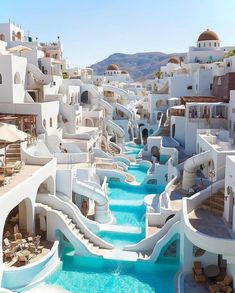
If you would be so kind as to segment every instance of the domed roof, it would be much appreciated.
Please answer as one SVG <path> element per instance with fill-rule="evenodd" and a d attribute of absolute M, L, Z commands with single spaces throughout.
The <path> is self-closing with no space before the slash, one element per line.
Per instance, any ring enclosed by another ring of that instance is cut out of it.
<path fill-rule="evenodd" d="M 115 64 L 110 64 L 107 68 L 106 70 L 119 70 L 119 67 Z"/>
<path fill-rule="evenodd" d="M 178 57 L 171 57 L 168 61 L 168 63 L 180 64 L 180 61 Z"/>
<path fill-rule="evenodd" d="M 200 34 L 200 36 L 198 38 L 198 42 L 201 41 L 208 41 L 210 40 L 215 41 L 219 41 L 219 39 L 218 35 L 214 32 L 208 29 L 207 30 Z"/>
<path fill-rule="evenodd" d="M 128 71 L 124 70 L 123 71 L 122 69 L 121 74 L 128 74 Z"/>

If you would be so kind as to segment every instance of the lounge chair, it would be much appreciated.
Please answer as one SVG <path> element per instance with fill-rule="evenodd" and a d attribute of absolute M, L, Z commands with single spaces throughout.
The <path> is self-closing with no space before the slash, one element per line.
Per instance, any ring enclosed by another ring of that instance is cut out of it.
<path fill-rule="evenodd" d="M 201 265 L 201 262 L 197 262 L 199 261 L 195 262 L 194 261 L 193 268 L 192 268 L 194 280 L 198 283 L 202 283 L 206 282 L 207 279 L 203 271 L 203 269 Z"/>
<path fill-rule="evenodd" d="M 232 293 L 233 291 L 232 287 L 231 286 L 233 280 L 231 276 L 227 275 L 226 275 L 223 281 L 215 283 L 215 284 L 209 286 L 209 289 L 211 293 L 222 292 L 228 293 Z"/>

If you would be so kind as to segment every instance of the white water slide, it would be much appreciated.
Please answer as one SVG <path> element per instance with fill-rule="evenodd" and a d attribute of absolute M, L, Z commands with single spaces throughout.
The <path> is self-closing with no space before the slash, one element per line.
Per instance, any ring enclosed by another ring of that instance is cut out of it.
<path fill-rule="evenodd" d="M 116 103 L 112 105 L 118 110 L 124 113 L 129 119 L 133 119 L 133 115 L 132 112 L 123 105 L 119 103 Z"/>
<path fill-rule="evenodd" d="M 104 91 L 110 91 L 117 94 L 121 96 L 125 99 L 127 100 L 128 98 L 128 92 L 125 90 L 111 85 L 105 84 L 103 84 L 102 87 Z"/>
<path fill-rule="evenodd" d="M 100 93 L 95 85 L 88 84 L 84 84 L 82 87 L 82 92 L 86 91 L 90 92 L 91 95 L 96 99 L 98 99 L 99 100 L 94 102 L 98 102 L 98 106 L 99 105 L 105 109 L 107 113 L 107 117 L 112 118 L 113 112 L 113 108 L 108 102 L 104 100 L 104 98 L 101 93 Z"/>
<path fill-rule="evenodd" d="M 169 90 L 169 88 L 168 81 L 167 81 L 161 86 L 163 87 L 158 88 L 157 93 L 158 94 L 167 94 Z"/>
<path fill-rule="evenodd" d="M 39 83 L 43 85 L 47 85 L 53 81 L 53 80 L 52 76 L 49 75 L 45 75 L 37 66 L 33 65 L 34 64 L 27 63 L 27 71 L 32 74 L 34 79 L 36 83 Z"/>
<path fill-rule="evenodd" d="M 106 127 L 110 127 L 117 136 L 117 143 L 116 141 L 117 145 L 118 145 L 122 148 L 124 147 L 125 137 L 125 133 L 123 129 L 111 120 L 110 119 L 106 119 L 105 122 Z"/>
<path fill-rule="evenodd" d="M 95 207 L 95 220 L 100 223 L 104 224 L 105 223 L 110 223 L 112 220 L 112 216 L 109 208 L 109 204 L 108 199 L 104 191 L 103 190 L 93 186 L 88 183 L 85 183 L 80 181 L 76 178 L 74 178 L 73 181 L 73 190 L 76 194 L 83 195 L 87 197 L 92 200 L 94 200 L 96 204 Z"/>
<path fill-rule="evenodd" d="M 185 190 L 187 190 L 194 185 L 195 181 L 197 168 L 201 165 L 211 160 L 212 160 L 212 153 L 209 149 L 208 151 L 203 152 L 196 155 L 186 160 L 185 164 L 184 165 L 183 179 L 182 188 Z"/>
<path fill-rule="evenodd" d="M 180 213 L 177 213 L 173 218 L 167 221 L 160 231 L 157 232 L 147 238 L 144 239 L 138 243 L 137 244 L 125 246 L 124 250 L 137 252 L 139 254 L 139 258 L 148 261 L 152 262 L 156 262 L 158 259 L 160 255 L 163 248 L 170 244 L 173 238 L 180 230 Z M 142 257 L 145 256 L 144 258 Z"/>

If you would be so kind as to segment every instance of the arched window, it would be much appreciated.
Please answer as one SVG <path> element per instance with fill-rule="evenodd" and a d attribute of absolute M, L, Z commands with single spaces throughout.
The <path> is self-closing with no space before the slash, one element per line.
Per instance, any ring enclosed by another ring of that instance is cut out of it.
<path fill-rule="evenodd" d="M 15 41 L 15 31 L 12 31 L 12 41 Z"/>
<path fill-rule="evenodd" d="M 2 75 L 0 73 L 0 84 L 2 84 Z"/>
<path fill-rule="evenodd" d="M 53 121 L 51 117 L 50 118 L 50 127 L 54 126 L 53 125 Z"/>
<path fill-rule="evenodd" d="M 5 35 L 1 33 L 0 35 L 0 39 L 1 41 L 5 41 Z"/>
<path fill-rule="evenodd" d="M 21 78 L 19 72 L 16 72 L 14 76 L 14 84 L 20 84 L 21 82 Z"/>
<path fill-rule="evenodd" d="M 16 37 L 18 40 L 21 40 L 21 32 L 17 32 Z"/>
<path fill-rule="evenodd" d="M 46 119 L 43 119 L 43 125 L 45 129 L 46 127 Z"/>

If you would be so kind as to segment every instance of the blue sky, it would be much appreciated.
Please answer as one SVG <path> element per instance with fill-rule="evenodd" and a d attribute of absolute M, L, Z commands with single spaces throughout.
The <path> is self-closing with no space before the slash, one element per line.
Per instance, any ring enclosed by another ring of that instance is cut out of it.
<path fill-rule="evenodd" d="M 235 0 L 116 0 L 47 0 L 34 1 L 30 0 L 5 0 L 1 2 L 0 17 L 0 22 L 8 22 L 9 18 L 22 26 L 26 33 L 30 32 L 30 36 L 37 37 L 41 41 L 54 41 L 59 34 L 64 45 L 64 57 L 68 57 L 74 65 L 87 66 L 103 59 L 115 52 L 130 53 L 154 51 L 173 52 L 185 52 L 190 45 L 194 45 L 199 34 L 208 27 L 218 33 L 223 45 L 235 45 L 235 34 L 233 33 L 235 25 Z"/>

